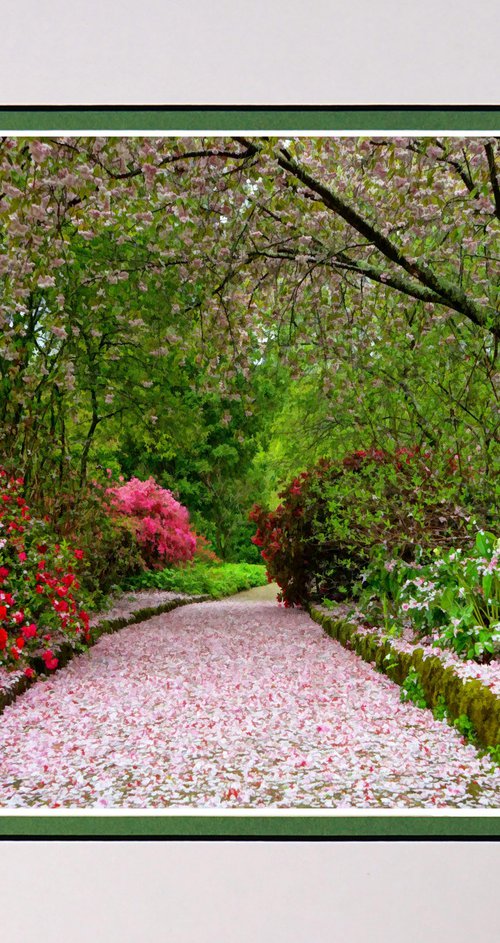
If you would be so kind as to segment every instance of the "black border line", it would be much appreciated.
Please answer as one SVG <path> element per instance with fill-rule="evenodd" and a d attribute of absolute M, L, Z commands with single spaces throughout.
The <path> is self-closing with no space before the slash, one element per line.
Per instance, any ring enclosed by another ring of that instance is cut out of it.
<path fill-rule="evenodd" d="M 103 112 L 145 112 L 149 111 L 162 112 L 166 111 L 177 112 L 255 112 L 320 112 L 324 113 L 335 112 L 380 112 L 391 111 L 418 112 L 424 111 L 435 112 L 500 112 L 500 104 L 492 105 L 475 104 L 471 105 L 435 104 L 430 105 L 420 104 L 409 105 L 401 104 L 359 104 L 355 105 L 343 104 L 298 105 L 230 104 L 164 104 L 140 104 L 87 104 L 77 105 L 73 104 L 27 105 L 0 104 L 0 112 L 48 112 L 55 113 L 63 111 L 78 112 L 82 111 Z"/>
<path fill-rule="evenodd" d="M 283 835 L 279 836 L 273 835 L 195 835 L 129 835 L 69 835 L 23 835 L 1 836 L 0 842 L 92 842 L 96 841 L 111 842 L 191 842 L 224 843 L 234 842 L 257 843 L 295 843 L 348 843 L 359 842 L 377 843 L 384 842 L 397 843 L 408 842 L 415 843 L 500 842 L 500 836 L 449 835 L 433 836 L 390 836 L 386 835 L 366 836 L 353 836 Z"/>

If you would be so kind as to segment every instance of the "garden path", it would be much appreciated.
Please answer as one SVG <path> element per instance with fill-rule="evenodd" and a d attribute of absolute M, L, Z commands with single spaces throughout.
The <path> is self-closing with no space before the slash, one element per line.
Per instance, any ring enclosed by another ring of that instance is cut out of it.
<path fill-rule="evenodd" d="M 0 721 L 0 807 L 106 807 L 163 808 L 171 806 L 228 807 L 400 808 L 419 807 L 498 807 L 500 803 L 500 770 L 463 742 L 458 733 L 411 704 L 400 703 L 398 686 L 329 637 L 303 611 L 283 609 L 258 590 L 228 600 L 189 605 L 101 638 L 93 648 L 46 681 L 35 685 L 6 710 Z"/>

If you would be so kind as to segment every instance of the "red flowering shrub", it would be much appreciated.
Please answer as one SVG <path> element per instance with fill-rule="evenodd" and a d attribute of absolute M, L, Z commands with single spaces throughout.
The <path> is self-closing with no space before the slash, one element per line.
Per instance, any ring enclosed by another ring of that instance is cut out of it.
<path fill-rule="evenodd" d="M 278 582 L 285 605 L 302 605 L 313 597 L 342 598 L 351 591 L 364 568 L 376 552 L 382 550 L 409 560 L 419 553 L 448 544 L 457 539 L 468 541 L 468 514 L 457 501 L 458 483 L 455 479 L 453 463 L 447 461 L 441 471 L 432 468 L 432 456 L 418 450 L 400 449 L 393 454 L 380 450 L 359 451 L 346 456 L 341 463 L 323 460 L 310 470 L 299 475 L 279 495 L 283 502 L 272 512 L 255 505 L 249 518 L 258 526 L 253 542 L 258 546 L 267 565 L 269 578 Z"/>
<path fill-rule="evenodd" d="M 151 476 L 146 482 L 133 478 L 125 484 L 108 489 L 114 508 L 118 513 L 131 521 L 134 526 L 143 557 L 148 566 L 158 567 L 165 564 L 187 562 L 193 558 L 196 548 L 196 536 L 190 528 L 188 510 L 177 501 L 169 490 L 161 488 Z"/>
<path fill-rule="evenodd" d="M 0 664 L 10 669 L 24 668 L 28 678 L 35 673 L 29 663 L 31 656 L 40 656 L 49 672 L 57 667 L 58 661 L 54 651 L 63 641 L 70 641 L 76 648 L 89 642 L 89 622 L 82 598 L 77 571 L 83 554 L 79 548 L 74 549 L 65 541 L 57 543 L 46 522 L 33 517 L 23 495 L 23 478 L 8 475 L 4 469 L 0 468 Z"/>
<path fill-rule="evenodd" d="M 59 491 L 50 496 L 45 495 L 41 512 L 50 524 L 60 543 L 67 542 L 78 547 L 83 561 L 79 567 L 79 576 L 83 590 L 90 596 L 92 609 L 100 608 L 108 593 L 116 588 L 124 579 L 141 572 L 146 568 L 137 538 L 135 522 L 117 512 L 109 491 L 109 484 L 92 479 L 84 489 Z"/>

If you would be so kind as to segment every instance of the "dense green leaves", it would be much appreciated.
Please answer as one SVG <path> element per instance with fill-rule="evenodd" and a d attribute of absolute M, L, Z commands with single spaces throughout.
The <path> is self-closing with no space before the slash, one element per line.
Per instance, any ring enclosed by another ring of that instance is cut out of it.
<path fill-rule="evenodd" d="M 149 572 L 133 580 L 130 584 L 135 588 L 153 588 L 196 595 L 207 595 L 215 599 L 232 595 L 245 590 L 266 584 L 266 571 L 264 566 L 244 563 L 208 564 L 200 562 L 196 562 L 192 565 Z"/>
<path fill-rule="evenodd" d="M 469 542 L 473 511 L 463 501 L 460 481 L 454 465 L 439 467 L 430 453 L 401 449 L 392 454 L 381 450 L 361 450 L 345 456 L 342 462 L 323 461 L 296 477 L 280 494 L 281 503 L 273 512 L 256 506 L 250 515 L 258 528 L 253 542 L 260 548 L 270 575 L 280 585 L 284 601 L 290 605 L 304 605 L 312 598 L 350 598 L 365 568 L 377 557 L 384 559 L 388 553 L 404 561 L 427 560 L 433 549 L 447 547 L 455 541 Z"/>
<path fill-rule="evenodd" d="M 487 138 L 323 138 L 319 139 L 19 138 L 0 142 L 0 448 L 3 459 L 24 472 L 32 504 L 44 511 L 78 502 L 100 467 L 145 478 L 152 473 L 163 486 L 174 488 L 222 555 L 232 560 L 250 553 L 245 518 L 253 500 L 273 502 L 284 481 L 321 457 L 337 459 L 352 449 L 419 447 L 455 457 L 463 488 L 475 488 L 494 507 L 499 434 L 498 415 L 498 141 Z"/>

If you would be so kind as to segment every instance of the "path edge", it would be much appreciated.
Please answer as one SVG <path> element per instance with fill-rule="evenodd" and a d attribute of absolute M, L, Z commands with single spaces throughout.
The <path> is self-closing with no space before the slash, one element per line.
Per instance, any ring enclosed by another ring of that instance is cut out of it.
<path fill-rule="evenodd" d="M 53 651 L 58 660 L 57 668 L 51 672 L 51 676 L 66 666 L 73 658 L 81 656 L 91 649 L 103 635 L 115 633 L 126 627 L 145 621 L 155 616 L 166 613 L 185 605 L 210 601 L 211 597 L 207 595 L 199 595 L 190 597 L 180 596 L 153 607 L 145 607 L 135 610 L 128 615 L 112 619 L 104 618 L 92 626 L 91 633 L 92 640 L 90 645 L 82 650 L 76 650 L 68 642 Z M 32 656 L 29 660 L 29 666 L 35 670 L 36 674 L 32 679 L 23 675 L 16 680 L 7 690 L 0 692 L 0 714 L 20 696 L 35 684 L 47 678 L 44 661 L 40 656 Z"/>
<path fill-rule="evenodd" d="M 424 657 L 424 648 L 416 647 L 412 653 L 398 651 L 388 639 L 382 640 L 373 633 L 359 633 L 356 625 L 346 620 L 337 619 L 311 604 L 308 608 L 311 618 L 321 626 L 327 634 L 371 664 L 401 687 L 413 667 L 417 671 L 426 697 L 428 708 L 434 709 L 440 695 L 444 697 L 450 725 L 464 714 L 473 726 L 478 744 L 485 749 L 500 746 L 500 699 L 485 685 L 477 679 L 463 680 L 455 674 L 452 667 L 444 665 L 437 655 Z"/>

